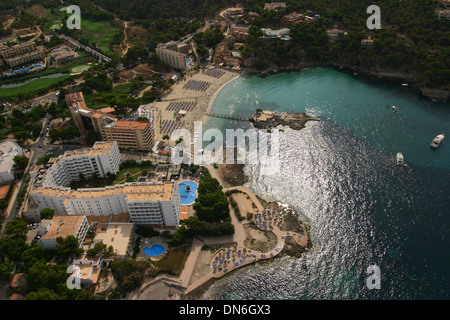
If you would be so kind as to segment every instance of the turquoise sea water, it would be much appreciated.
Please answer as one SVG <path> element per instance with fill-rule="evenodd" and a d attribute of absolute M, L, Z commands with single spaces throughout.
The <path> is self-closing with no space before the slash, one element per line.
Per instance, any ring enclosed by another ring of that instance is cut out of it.
<path fill-rule="evenodd" d="M 280 135 L 281 172 L 265 177 L 257 165 L 246 165 L 245 171 L 249 179 L 248 185 L 260 196 L 270 201 L 277 201 L 292 206 L 311 227 L 314 249 L 300 258 L 284 257 L 238 270 L 229 276 L 216 282 L 205 294 L 206 299 L 450 299 L 449 247 L 450 243 L 450 142 L 446 139 L 436 151 L 429 144 L 438 133 L 450 134 L 450 104 L 432 102 L 400 84 L 356 77 L 327 68 L 316 68 L 297 73 L 278 74 L 267 78 L 241 77 L 227 85 L 218 95 L 211 112 L 249 115 L 257 108 L 280 111 L 305 112 L 322 118 L 321 122 L 309 122 L 305 129 L 298 131 L 286 129 Z M 249 128 L 248 123 L 210 117 L 204 128 Z M 369 290 L 366 285 L 368 265 L 378 265 L 381 271 L 381 290 Z M 409 167 L 398 168 L 394 165 L 396 152 L 402 152 Z M 392 110 L 393 104 L 400 110 L 396 113 Z"/>

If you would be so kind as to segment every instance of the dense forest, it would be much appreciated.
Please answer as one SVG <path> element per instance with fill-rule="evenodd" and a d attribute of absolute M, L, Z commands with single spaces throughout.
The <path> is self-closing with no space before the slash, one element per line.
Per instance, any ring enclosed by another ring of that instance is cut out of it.
<path fill-rule="evenodd" d="M 261 70 L 277 67 L 285 67 L 306 64 L 326 64 L 350 66 L 357 69 L 375 72 L 400 72 L 409 76 L 419 87 L 440 88 L 446 87 L 450 81 L 450 69 L 447 64 L 450 59 L 450 20 L 439 20 L 435 11 L 438 5 L 438 0 L 379 0 L 376 4 L 380 7 L 382 28 L 378 30 L 367 30 L 366 21 L 369 16 L 366 12 L 367 7 L 373 4 L 372 0 L 351 1 L 347 0 L 286 0 L 286 8 L 278 11 L 264 11 L 264 3 L 269 0 L 127 0 L 74 0 L 71 2 L 80 6 L 84 16 L 93 20 L 113 20 L 114 16 L 126 21 L 133 20 L 135 24 L 143 27 L 148 35 L 144 46 L 152 53 L 158 43 L 179 39 L 188 34 L 194 33 L 208 19 L 213 18 L 221 9 L 239 4 L 244 6 L 246 12 L 255 11 L 260 15 L 251 21 L 246 15 L 241 21 L 251 25 L 250 32 L 242 52 L 245 67 L 250 67 Z M 321 16 L 313 24 L 295 24 L 291 26 L 291 41 L 283 41 L 279 39 L 263 39 L 260 28 L 266 27 L 275 28 L 282 27 L 281 19 L 284 15 L 295 12 L 304 13 L 308 11 Z M 34 4 L 41 4 L 47 8 L 55 8 L 61 5 L 59 0 L 13 0 L 0 2 L 1 12 L 13 14 L 21 8 L 28 7 Z M 340 34 L 338 41 L 330 42 L 326 31 L 333 28 L 344 30 L 346 35 Z M 33 19 L 24 13 L 15 24 L 19 26 L 26 25 Z M 197 44 L 218 43 L 213 39 L 199 36 L 195 38 Z M 374 39 L 374 46 L 361 46 L 361 40 L 369 36 Z M 0 30 L 3 35 L 9 30 Z"/>
<path fill-rule="evenodd" d="M 221 9 L 241 3 L 247 11 L 257 12 L 260 16 L 249 22 L 252 27 L 243 51 L 243 58 L 247 60 L 245 65 L 262 70 L 272 66 L 284 66 L 305 63 L 327 63 L 349 65 L 365 70 L 380 72 L 396 71 L 408 74 L 421 86 L 432 87 L 446 87 L 450 81 L 450 69 L 447 64 L 450 59 L 450 22 L 446 20 L 439 20 L 436 14 L 437 0 L 412 0 L 408 1 L 388 0 L 381 0 L 376 3 L 380 8 L 382 28 L 378 30 L 367 30 L 366 21 L 369 16 L 366 12 L 368 6 L 374 4 L 372 0 L 351 1 L 347 0 L 287 0 L 285 9 L 277 11 L 268 11 L 263 9 L 267 0 L 195 0 L 191 1 L 181 0 L 130 0 L 126 2 L 119 0 L 93 0 L 92 2 L 126 20 L 135 19 L 147 28 L 152 37 L 148 44 L 148 49 L 152 51 L 157 43 L 192 32 L 195 27 L 189 28 L 186 21 L 213 17 Z M 282 41 L 278 39 L 262 39 L 261 27 L 279 28 L 282 16 L 294 12 L 302 13 L 308 10 L 321 16 L 314 24 L 296 24 L 291 27 L 291 41 Z M 337 27 L 348 32 L 345 36 L 341 34 L 339 41 L 329 42 L 326 30 Z M 374 46 L 361 46 L 361 38 L 374 37 Z"/>

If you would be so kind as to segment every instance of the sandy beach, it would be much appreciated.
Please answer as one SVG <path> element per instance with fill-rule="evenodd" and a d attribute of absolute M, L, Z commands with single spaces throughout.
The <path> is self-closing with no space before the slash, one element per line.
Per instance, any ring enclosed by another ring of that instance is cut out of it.
<path fill-rule="evenodd" d="M 185 129 L 190 130 L 192 140 L 193 138 L 194 121 L 200 121 L 205 122 L 207 118 L 206 114 L 212 105 L 215 98 L 222 88 L 231 81 L 239 77 L 238 73 L 220 69 L 213 69 L 219 74 L 205 74 L 203 70 L 194 71 L 187 74 L 184 78 L 173 85 L 169 92 L 164 95 L 160 101 L 151 103 L 147 105 L 155 110 L 155 140 L 160 142 L 165 134 L 170 136 L 174 129 Z M 177 119 L 177 115 L 180 110 L 185 110 L 185 114 L 181 118 Z"/>
<path fill-rule="evenodd" d="M 294 240 L 286 243 L 289 253 L 294 255 L 304 252 L 309 240 L 304 228 L 297 225 L 293 228 L 294 217 L 290 219 L 285 216 L 285 223 L 280 228 L 292 231 L 284 231 L 275 226 L 273 230 L 263 230 L 247 220 L 239 221 L 232 208 L 230 216 L 236 232 L 231 236 L 213 237 L 198 237 L 194 239 L 189 256 L 186 261 L 182 273 L 177 277 L 169 276 L 168 280 L 162 275 L 160 280 L 150 279 L 131 295 L 131 299 L 145 300 L 188 299 L 201 299 L 204 292 L 216 278 L 224 276 L 228 271 L 213 270 L 214 260 L 224 247 L 231 250 L 232 246 L 249 253 L 254 249 L 253 259 L 248 259 L 242 266 L 250 264 L 261 259 L 269 259 L 279 254 L 284 246 L 286 235 L 290 239 L 289 232 L 301 233 Z M 171 90 L 159 102 L 155 102 L 149 105 L 155 109 L 155 127 L 156 135 L 155 140 L 161 140 L 164 135 L 169 133 L 163 131 L 169 121 L 169 128 L 184 128 L 190 131 L 193 139 L 193 121 L 200 121 L 205 122 L 207 118 L 207 113 L 212 106 L 217 95 L 224 86 L 238 77 L 237 73 L 215 68 L 213 74 L 206 74 L 202 70 L 188 75 L 182 80 L 176 83 Z M 267 208 L 274 208 L 275 203 L 266 203 L 262 205 L 257 197 L 249 189 L 241 187 L 246 179 L 243 169 L 243 165 L 233 164 L 226 165 L 206 166 L 212 177 L 216 178 L 225 189 L 238 191 L 230 195 L 230 199 L 236 202 L 241 213 L 254 217 Z M 287 211 L 280 207 L 280 211 L 287 215 L 296 213 Z M 178 112 L 184 108 L 186 112 L 180 117 Z M 229 266 L 230 271 L 238 267 L 233 264 Z M 202 249 L 207 244 L 208 249 Z"/>

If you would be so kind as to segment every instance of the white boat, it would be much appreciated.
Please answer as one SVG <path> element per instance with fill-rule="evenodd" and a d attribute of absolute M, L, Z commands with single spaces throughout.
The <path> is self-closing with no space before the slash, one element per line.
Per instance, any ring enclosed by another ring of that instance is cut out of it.
<path fill-rule="evenodd" d="M 398 111 L 398 107 L 394 106 L 392 106 L 392 110 L 393 108 L 394 112 L 397 112 Z"/>
<path fill-rule="evenodd" d="M 403 84 L 401 85 L 405 87 L 409 85 L 407 83 L 403 83 Z"/>
<path fill-rule="evenodd" d="M 403 166 L 405 165 L 404 161 L 404 157 L 403 157 L 402 153 L 398 152 L 396 158 L 398 167 L 399 166 Z"/>
<path fill-rule="evenodd" d="M 436 148 L 438 148 L 443 140 L 444 140 L 445 137 L 444 134 L 440 134 L 436 136 L 433 140 L 431 144 L 431 147 Z"/>

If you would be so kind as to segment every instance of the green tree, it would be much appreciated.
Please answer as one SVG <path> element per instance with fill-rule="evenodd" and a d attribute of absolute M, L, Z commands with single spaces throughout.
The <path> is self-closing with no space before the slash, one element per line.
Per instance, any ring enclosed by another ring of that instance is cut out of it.
<path fill-rule="evenodd" d="M 43 248 L 39 245 L 34 244 L 26 249 L 21 255 L 21 259 L 23 263 L 23 270 L 27 273 L 29 268 L 30 268 L 34 265 L 39 262 L 45 263 L 46 262 L 46 258 L 45 253 Z"/>
<path fill-rule="evenodd" d="M 72 257 L 83 253 L 83 249 L 79 248 L 78 239 L 72 235 L 68 235 L 66 238 L 60 237 L 56 238 L 57 245 L 58 249 L 58 256 L 61 261 L 65 261 L 70 258 Z"/>
<path fill-rule="evenodd" d="M 26 277 L 29 284 L 31 290 L 37 290 L 40 288 L 47 288 L 51 290 L 57 291 L 61 284 L 65 286 L 68 276 L 66 272 L 68 266 L 64 264 L 48 264 L 43 261 L 39 261 L 29 268 Z"/>
<path fill-rule="evenodd" d="M 29 159 L 25 156 L 21 156 L 17 155 L 13 158 L 14 164 L 13 163 L 14 175 L 17 180 L 18 179 L 22 178 L 23 175 L 26 168 L 28 164 Z"/>
<path fill-rule="evenodd" d="M 55 211 L 54 209 L 45 208 L 40 211 L 40 218 L 43 219 L 52 219 L 54 215 Z"/>
<path fill-rule="evenodd" d="M 14 263 L 8 260 L 6 260 L 0 259 L 0 280 L 9 280 L 11 279 L 13 275 L 12 272 L 14 271 L 15 265 Z"/>
<path fill-rule="evenodd" d="M 9 203 L 8 202 L 6 199 L 0 199 L 0 210 L 3 210 L 7 208 Z"/>
<path fill-rule="evenodd" d="M 20 237 L 5 237 L 0 239 L 0 258 L 6 258 L 12 261 L 20 261 L 23 251 L 26 249 L 27 245 L 24 238 Z"/>
<path fill-rule="evenodd" d="M 26 234 L 28 231 L 28 223 L 21 219 L 17 218 L 8 222 L 5 227 L 5 234 L 12 237 L 19 237 L 24 238 Z"/>
<path fill-rule="evenodd" d="M 202 45 L 198 45 L 196 49 L 196 51 L 200 58 L 200 61 L 203 62 L 208 58 L 209 54 L 209 52 L 207 48 Z"/>
<path fill-rule="evenodd" d="M 50 289 L 43 287 L 45 288 L 40 288 L 36 291 L 31 292 L 24 298 L 27 300 L 61 300 L 61 297 L 54 291 Z"/>

